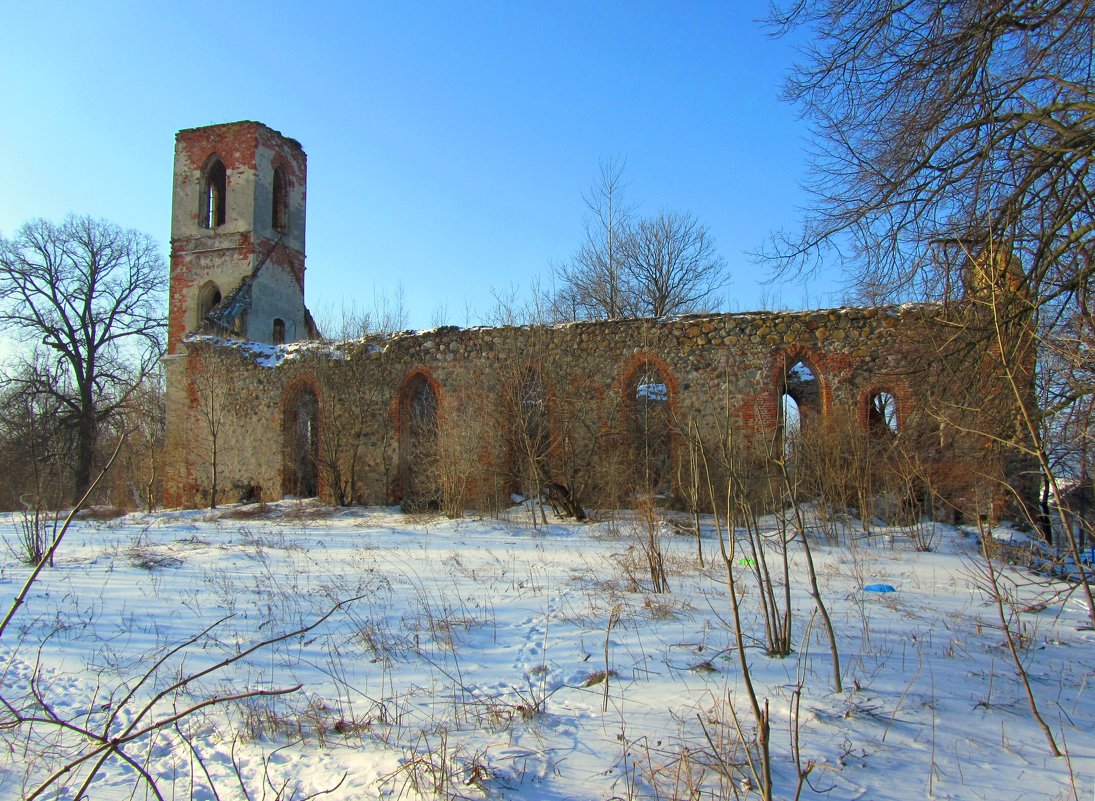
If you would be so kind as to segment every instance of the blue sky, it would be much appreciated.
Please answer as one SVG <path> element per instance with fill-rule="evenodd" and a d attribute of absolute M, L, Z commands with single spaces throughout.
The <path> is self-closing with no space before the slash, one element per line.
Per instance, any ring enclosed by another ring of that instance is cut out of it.
<path fill-rule="evenodd" d="M 25 219 L 85 213 L 144 231 L 168 248 L 173 137 L 178 129 L 242 119 L 256 119 L 300 141 L 309 156 L 307 303 L 318 313 L 353 298 L 365 306 L 402 288 L 411 326 L 476 324 L 493 303 L 491 290 L 551 283 L 551 265 L 569 258 L 581 239 L 584 209 L 582 198 L 606 157 L 626 158 L 629 196 L 644 214 L 669 209 L 691 212 L 713 232 L 732 279 L 723 306 L 728 309 L 837 305 L 840 287 L 832 278 L 766 287 L 767 269 L 750 258 L 773 228 L 794 228 L 802 205 L 807 131 L 793 108 L 777 98 L 795 55 L 791 42 L 770 39 L 759 22 L 767 1 L 692 3 L 497 2 L 431 3 L 290 3 L 16 2 L 6 6 L 0 36 L 0 178 L 0 233 L 10 237 Z"/>

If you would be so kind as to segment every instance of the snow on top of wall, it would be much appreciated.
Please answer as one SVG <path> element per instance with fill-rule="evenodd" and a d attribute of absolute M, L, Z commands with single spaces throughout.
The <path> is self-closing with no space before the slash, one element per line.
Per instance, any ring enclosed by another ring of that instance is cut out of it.
<path fill-rule="evenodd" d="M 286 361 L 291 361 L 305 354 L 315 354 L 341 360 L 348 358 L 348 346 L 356 343 L 352 342 L 333 343 L 320 341 L 302 341 L 281 345 L 275 345 L 251 341 L 226 338 L 210 335 L 199 335 L 193 334 L 185 338 L 184 342 L 234 350 L 254 360 L 261 367 L 275 367 Z"/>
<path fill-rule="evenodd" d="M 878 314 L 895 317 L 911 311 L 939 304 L 906 303 L 872 307 L 846 307 L 827 309 L 784 311 L 722 312 L 687 314 L 662 318 L 642 318 L 583 320 L 543 325 L 477 326 L 466 328 L 450 326 L 421 330 L 405 330 L 384 334 L 374 334 L 359 338 L 332 342 L 308 340 L 281 345 L 275 345 L 203 334 L 192 333 L 185 338 L 184 342 L 234 349 L 254 359 L 257 364 L 264 367 L 274 367 L 307 354 L 341 360 L 348 359 L 351 352 L 362 350 L 369 354 L 383 352 L 390 344 L 403 339 L 425 337 L 450 331 L 475 332 L 497 330 L 562 329 L 580 326 L 642 322 L 672 323 L 677 322 L 699 322 L 731 319 L 745 321 L 778 318 L 803 318 L 827 314 L 856 315 L 871 310 Z M 805 376 L 795 376 L 801 379 L 810 380 Z"/>

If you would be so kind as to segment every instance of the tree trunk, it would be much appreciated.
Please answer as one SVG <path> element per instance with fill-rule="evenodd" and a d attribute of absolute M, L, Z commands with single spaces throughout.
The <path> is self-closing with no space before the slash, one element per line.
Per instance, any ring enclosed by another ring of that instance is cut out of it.
<path fill-rule="evenodd" d="M 78 419 L 76 434 L 76 462 L 73 480 L 73 500 L 82 496 L 91 484 L 97 428 L 93 406 L 89 411 L 83 411 Z"/>

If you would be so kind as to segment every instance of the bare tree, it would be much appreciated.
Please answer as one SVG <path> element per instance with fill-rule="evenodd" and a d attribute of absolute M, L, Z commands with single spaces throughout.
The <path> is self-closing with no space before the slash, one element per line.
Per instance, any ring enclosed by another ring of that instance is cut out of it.
<path fill-rule="evenodd" d="M 33 354 L 21 367 L 18 380 L 6 382 L 0 400 L 0 448 L 3 458 L 2 470 L 3 502 L 7 508 L 18 508 L 20 513 L 16 520 L 18 547 L 13 549 L 14 555 L 32 565 L 37 565 L 44 559 L 60 525 L 57 510 L 63 506 L 65 486 L 70 483 L 71 441 L 57 420 L 60 409 L 55 398 L 33 391 L 38 379 L 27 373 L 46 368 Z"/>
<path fill-rule="evenodd" d="M 600 162 L 598 180 L 582 198 L 589 212 L 585 222 L 585 238 L 571 261 L 556 269 L 556 277 L 562 285 L 556 299 L 558 315 L 566 319 L 595 318 L 614 318 L 625 316 L 624 302 L 626 292 L 623 285 L 624 244 L 629 237 L 634 207 L 625 201 L 624 160 L 617 158 L 609 158 Z"/>
<path fill-rule="evenodd" d="M 612 159 L 601 162 L 599 179 L 583 198 L 590 213 L 586 220 L 584 240 L 572 260 L 554 271 L 561 286 L 554 299 L 555 315 L 563 320 L 632 317 L 659 317 L 701 310 L 725 282 L 724 264 L 708 231 L 691 214 L 667 211 L 650 218 L 634 219 L 634 207 L 624 201 L 623 161 Z"/>
<path fill-rule="evenodd" d="M 37 391 L 36 387 L 60 383 L 61 377 L 50 372 L 50 362 L 35 349 L 4 381 L 0 402 L 0 480 L 0 503 L 7 509 L 19 508 L 41 512 L 58 509 L 64 503 L 65 489 L 71 482 L 72 441 L 58 420 L 65 410 L 54 396 Z"/>
<path fill-rule="evenodd" d="M 1095 224 L 1095 178 L 1090 171 L 1095 139 L 1095 85 L 1092 81 L 1095 37 L 1095 2 L 1088 0 L 991 0 L 924 2 L 801 0 L 771 19 L 783 31 L 806 25 L 817 31 L 816 45 L 787 84 L 786 97 L 802 106 L 821 143 L 813 157 L 815 204 L 798 236 L 778 239 L 771 254 L 787 268 L 811 267 L 813 257 L 834 246 L 852 262 L 861 281 L 890 291 L 930 285 L 940 290 L 961 288 L 961 284 L 932 253 L 936 243 L 948 240 L 1007 248 L 1022 267 L 1022 283 L 1044 301 L 1081 291 L 1095 266 L 1089 249 Z"/>
<path fill-rule="evenodd" d="M 53 369 L 44 374 L 62 377 L 61 382 L 39 382 L 31 389 L 54 397 L 63 408 L 62 421 L 71 429 L 76 453 L 72 482 L 73 496 L 79 496 L 90 483 L 100 425 L 118 409 L 160 355 L 165 324 L 163 315 L 164 263 L 153 240 L 143 234 L 87 217 L 70 217 L 58 225 L 41 219 L 24 224 L 13 239 L 0 239 L 0 323 L 10 326 L 25 342 L 40 343 L 53 351 Z"/>
<path fill-rule="evenodd" d="M 876 297 L 962 299 L 981 310 L 953 315 L 950 321 L 984 337 L 982 350 L 998 363 L 995 369 L 1013 390 L 994 413 L 1015 428 L 1004 447 L 1033 458 L 1047 488 L 1057 483 L 1051 472 L 1058 466 L 1084 477 L 1086 432 L 1069 434 L 1065 419 L 1082 425 L 1095 390 L 1095 371 L 1086 342 L 1091 339 L 1089 305 L 1095 235 L 1095 0 L 943 0 L 935 2 L 800 0 L 770 19 L 783 32 L 806 25 L 817 32 L 816 44 L 787 84 L 787 97 L 802 107 L 820 142 L 813 159 L 815 204 L 800 232 L 775 238 L 769 253 L 781 271 L 810 271 L 829 252 L 850 263 L 856 281 Z M 1056 373 L 1042 410 L 1034 405 L 1034 357 L 1042 362 L 1039 374 Z M 1071 435 L 1081 446 L 1075 456 L 1049 458 L 1071 450 L 1049 439 Z M 1008 490 L 1028 504 L 1026 488 L 1009 481 Z M 1049 537 L 1048 505 L 1035 518 Z"/>
<path fill-rule="evenodd" d="M 342 299 L 338 305 L 330 304 L 321 309 L 317 322 L 327 341 L 344 341 L 376 335 L 387 336 L 407 328 L 407 311 L 404 288 L 400 282 L 390 296 L 386 291 L 374 292 L 371 308 L 352 299 Z"/>
<path fill-rule="evenodd" d="M 100 439 L 108 442 L 115 441 L 126 433 L 126 442 L 116 461 L 114 469 L 100 486 L 114 508 L 138 508 L 150 513 L 155 510 L 161 486 L 166 419 L 166 395 L 162 370 L 153 370 L 135 387 L 123 408 L 108 420 L 101 430 Z"/>
<path fill-rule="evenodd" d="M 663 211 L 654 217 L 641 219 L 634 226 L 624 244 L 624 286 L 626 291 L 622 304 L 632 317 L 660 317 L 702 311 L 719 288 L 725 284 L 724 261 L 717 252 L 714 240 L 703 226 L 691 214 Z"/>
<path fill-rule="evenodd" d="M 192 373 L 194 405 L 196 416 L 196 442 L 188 441 L 185 446 L 173 442 L 174 447 L 198 448 L 202 450 L 208 466 L 208 509 L 215 509 L 219 501 L 221 488 L 220 460 L 223 432 L 234 397 L 235 388 L 228 375 L 232 368 L 226 350 L 212 343 L 201 349 L 192 351 L 190 357 L 194 362 Z"/>

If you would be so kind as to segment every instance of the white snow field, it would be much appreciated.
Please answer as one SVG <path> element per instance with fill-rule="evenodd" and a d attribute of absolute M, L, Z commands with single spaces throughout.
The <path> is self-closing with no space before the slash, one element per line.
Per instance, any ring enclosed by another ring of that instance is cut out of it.
<path fill-rule="evenodd" d="M 661 524 L 670 593 L 653 594 L 643 547 L 648 532 L 629 515 L 588 523 L 409 517 L 387 508 L 336 510 L 294 500 L 266 506 L 140 515 L 76 523 L 0 641 L 0 799 L 29 797 L 75 799 L 89 773 L 95 773 L 82 796 L 97 801 L 156 798 L 209 800 L 422 798 L 589 799 L 721 799 L 757 797 L 747 760 L 757 732 L 737 656 L 726 574 L 714 529 L 703 530 L 701 568 L 695 538 Z M 809 592 L 801 542 L 791 544 L 794 653 L 769 658 L 748 559 L 735 557 L 749 666 L 757 694 L 770 712 L 774 797 L 814 799 L 1092 799 L 1095 770 L 1095 640 L 1081 596 L 1022 567 L 1002 566 L 1012 602 L 1006 608 L 1039 709 L 1065 756 L 1055 758 L 1034 719 L 983 580 L 975 532 L 940 526 L 933 552 L 919 552 L 898 530 L 846 531 L 838 544 L 812 539 L 821 592 L 836 627 L 845 692 L 834 694 L 831 653 Z M 18 515 L 0 518 L 0 583 L 6 612 L 30 571 L 16 556 Z M 338 602 L 354 598 L 313 628 L 236 658 L 251 646 L 312 624 Z M 891 585 L 895 592 L 865 592 L 873 583 Z M 174 685 L 229 659 L 220 669 Z M 15 714 L 39 718 L 14 726 Z"/>

